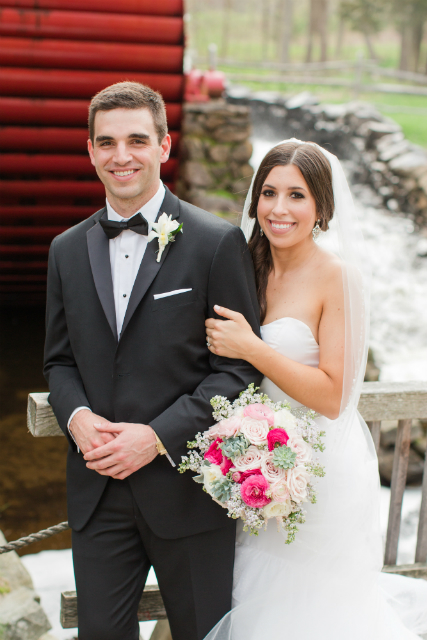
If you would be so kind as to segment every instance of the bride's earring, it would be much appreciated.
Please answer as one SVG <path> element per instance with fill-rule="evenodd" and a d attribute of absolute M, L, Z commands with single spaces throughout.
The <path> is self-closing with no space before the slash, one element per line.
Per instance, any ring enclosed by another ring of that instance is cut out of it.
<path fill-rule="evenodd" d="M 317 220 L 315 225 L 312 231 L 313 240 L 316 241 L 321 232 L 321 229 L 319 224 L 321 220 Z"/>
<path fill-rule="evenodd" d="M 262 237 L 264 234 L 263 230 L 260 226 L 260 236 Z"/>

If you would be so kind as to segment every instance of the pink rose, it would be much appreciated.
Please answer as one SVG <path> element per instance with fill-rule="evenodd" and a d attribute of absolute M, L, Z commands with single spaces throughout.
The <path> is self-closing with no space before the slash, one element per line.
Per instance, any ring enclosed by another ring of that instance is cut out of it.
<path fill-rule="evenodd" d="M 278 480 L 271 486 L 272 498 L 275 502 L 282 503 L 288 501 L 290 497 L 289 489 L 285 477 Z"/>
<path fill-rule="evenodd" d="M 278 480 L 286 477 L 286 471 L 283 469 L 274 466 L 273 461 L 273 454 L 270 453 L 264 457 L 261 466 L 262 473 L 267 480 L 272 483 Z"/>
<path fill-rule="evenodd" d="M 284 429 L 278 428 L 270 430 L 267 437 L 268 447 L 269 451 L 273 451 L 277 443 L 280 446 L 287 444 L 289 437 L 287 433 Z"/>
<path fill-rule="evenodd" d="M 255 419 L 248 417 L 244 417 L 241 423 L 241 431 L 253 445 L 258 445 L 263 444 L 266 442 L 269 431 L 268 421 Z"/>
<path fill-rule="evenodd" d="M 269 488 L 269 482 L 261 475 L 252 475 L 241 484 L 241 495 L 243 500 L 248 506 L 256 508 L 262 508 L 271 502 L 271 498 L 267 497 L 266 492 Z"/>
<path fill-rule="evenodd" d="M 232 466 L 233 466 L 233 462 L 230 459 L 223 455 L 222 464 L 221 462 L 220 468 L 223 474 L 223 475 L 227 475 L 227 474 Z"/>
<path fill-rule="evenodd" d="M 244 409 L 243 414 L 246 417 L 252 418 L 256 420 L 266 420 L 269 426 L 274 426 L 274 412 L 266 405 L 259 403 L 247 405 Z"/>
<path fill-rule="evenodd" d="M 245 454 L 239 456 L 234 459 L 234 465 L 238 471 L 242 472 L 257 468 L 260 468 L 263 456 L 256 446 L 250 445 Z"/>
<path fill-rule="evenodd" d="M 306 443 L 303 438 L 297 435 L 292 435 L 289 439 L 289 441 L 287 445 L 291 450 L 297 454 L 296 465 L 307 463 L 312 461 L 312 450 L 309 444 Z"/>
<path fill-rule="evenodd" d="M 236 481 L 241 484 L 249 477 L 253 475 L 262 475 L 262 473 L 260 469 L 253 469 L 251 470 L 245 471 L 239 474 L 239 479 Z"/>
<path fill-rule="evenodd" d="M 208 432 L 210 436 L 217 437 L 228 438 L 234 436 L 239 431 L 241 426 L 241 422 L 240 418 L 236 416 L 232 416 L 232 417 L 225 419 L 214 425 L 210 428 Z"/>
<path fill-rule="evenodd" d="M 304 466 L 297 466 L 292 469 L 288 470 L 286 476 L 287 484 L 292 500 L 298 503 L 307 501 L 307 487 L 309 480 L 309 474 Z"/>
<path fill-rule="evenodd" d="M 222 440 L 218 437 L 211 445 L 204 455 L 204 459 L 205 459 L 212 463 L 217 465 L 221 465 L 223 460 L 223 453 L 220 447 Z"/>
<path fill-rule="evenodd" d="M 232 477 L 233 481 L 238 483 L 240 480 L 242 474 L 240 472 L 236 471 L 235 470 L 232 474 Z"/>

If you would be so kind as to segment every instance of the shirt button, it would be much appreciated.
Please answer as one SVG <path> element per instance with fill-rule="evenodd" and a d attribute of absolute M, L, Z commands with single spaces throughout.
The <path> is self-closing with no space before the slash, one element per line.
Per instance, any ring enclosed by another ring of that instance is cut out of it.
<path fill-rule="evenodd" d="M 123 294 L 123 297 L 126 298 L 127 296 L 127 294 Z"/>
<path fill-rule="evenodd" d="M 125 258 L 129 258 L 129 255 L 125 255 Z"/>

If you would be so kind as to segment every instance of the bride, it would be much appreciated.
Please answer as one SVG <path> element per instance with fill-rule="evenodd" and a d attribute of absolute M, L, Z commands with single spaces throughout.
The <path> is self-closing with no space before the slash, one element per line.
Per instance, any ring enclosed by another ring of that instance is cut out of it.
<path fill-rule="evenodd" d="M 382 573 L 382 546 L 379 518 L 380 490 L 377 459 L 370 432 L 356 409 L 364 373 L 368 340 L 369 269 L 348 183 L 337 158 L 317 145 L 292 139 L 273 147 L 264 158 L 254 178 L 245 205 L 242 224 L 254 262 L 261 315 L 261 340 L 257 337 L 241 314 L 217 306 L 214 311 L 225 320 L 211 319 L 205 321 L 209 348 L 216 355 L 247 360 L 265 375 L 261 388 L 273 401 L 288 400 L 293 408 L 309 408 L 321 415 L 316 420 L 326 432 L 325 451 L 319 457 L 327 472 L 317 485 L 317 504 L 306 504 L 307 517 L 293 543 L 287 546 L 272 520 L 257 538 L 243 532 L 243 524 L 238 521 L 233 591 L 233 608 L 207 636 L 208 640 L 413 640 L 427 632 L 427 582 Z M 321 246 L 328 240 L 333 252 Z M 318 234 L 324 236 L 319 244 L 315 241 Z"/>

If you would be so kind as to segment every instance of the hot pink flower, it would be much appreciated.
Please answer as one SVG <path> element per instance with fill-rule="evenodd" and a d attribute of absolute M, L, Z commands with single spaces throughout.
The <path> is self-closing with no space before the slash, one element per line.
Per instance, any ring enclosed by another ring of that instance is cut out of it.
<path fill-rule="evenodd" d="M 232 460 L 223 455 L 222 464 L 221 462 L 220 468 L 223 474 L 223 475 L 227 475 L 227 474 L 232 466 L 233 465 Z"/>
<path fill-rule="evenodd" d="M 221 438 L 217 438 L 211 445 L 204 455 L 204 458 L 210 462 L 217 465 L 221 465 L 223 460 L 223 453 L 220 447 L 222 440 Z"/>
<path fill-rule="evenodd" d="M 281 446 L 287 444 L 289 437 L 287 433 L 284 429 L 280 428 L 276 428 L 269 431 L 267 438 L 269 452 L 274 450 L 276 444 L 279 444 Z"/>
<path fill-rule="evenodd" d="M 262 473 L 260 469 L 253 469 L 251 470 L 245 471 L 240 474 L 240 478 L 236 481 L 241 484 L 249 477 L 253 475 L 262 475 Z"/>
<path fill-rule="evenodd" d="M 243 415 L 257 420 L 266 420 L 269 426 L 274 426 L 274 412 L 266 405 L 259 403 L 248 405 L 244 408 Z"/>
<path fill-rule="evenodd" d="M 261 475 L 252 475 L 241 484 L 241 495 L 243 500 L 248 506 L 256 508 L 262 508 L 271 502 L 271 498 L 267 497 L 266 492 L 269 488 L 269 482 Z"/>

